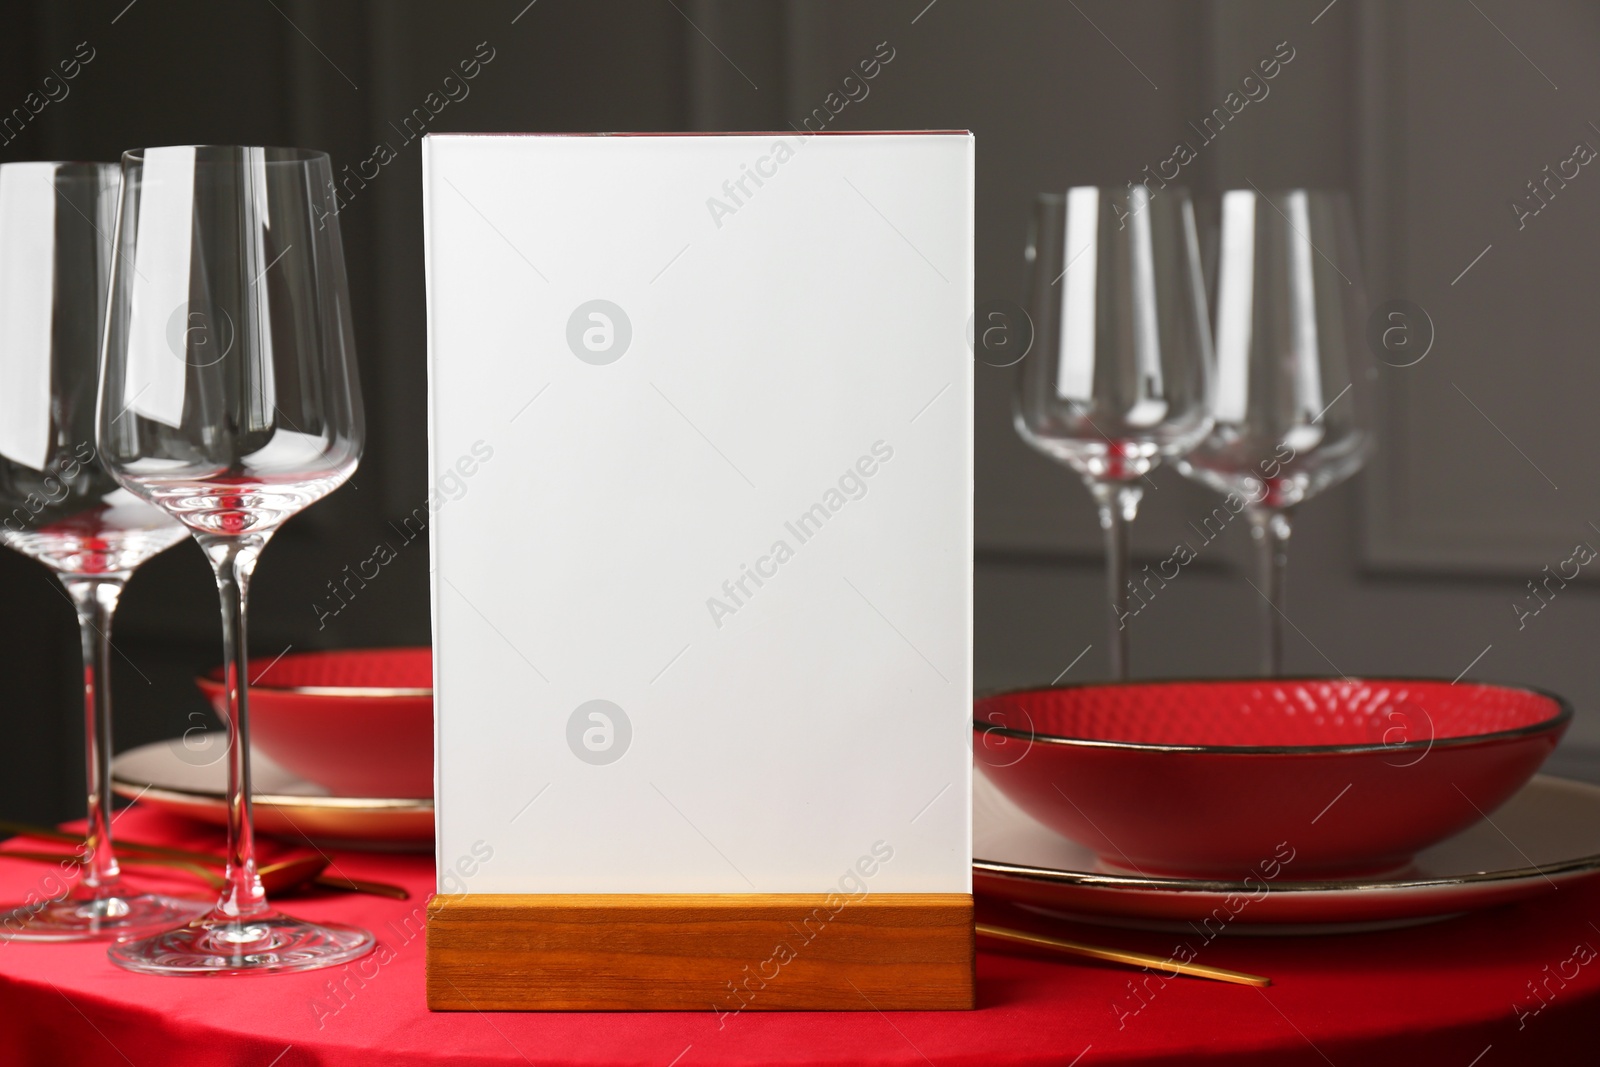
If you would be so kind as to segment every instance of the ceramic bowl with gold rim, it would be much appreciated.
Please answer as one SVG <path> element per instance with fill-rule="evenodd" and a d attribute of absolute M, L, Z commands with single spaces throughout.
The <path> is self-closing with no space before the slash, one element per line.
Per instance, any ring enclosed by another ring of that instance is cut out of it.
<path fill-rule="evenodd" d="M 1402 872 L 1417 852 L 1485 819 L 1528 781 L 1560 740 L 1573 716 L 1571 706 L 1558 696 L 1526 687 L 1416 679 L 1305 678 L 1184 681 L 1056 687 L 995 694 L 975 702 L 976 764 L 1000 791 L 1037 820 L 1096 853 L 1102 870 L 1183 877 L 1345 877 Z"/>
<path fill-rule="evenodd" d="M 285 655 L 265 666 L 250 684 L 249 715 L 252 743 L 292 773 L 343 797 L 431 798 L 433 778 L 433 703 L 431 650 L 425 647 L 311 652 Z M 221 717 L 227 709 L 220 667 L 196 681 Z"/>

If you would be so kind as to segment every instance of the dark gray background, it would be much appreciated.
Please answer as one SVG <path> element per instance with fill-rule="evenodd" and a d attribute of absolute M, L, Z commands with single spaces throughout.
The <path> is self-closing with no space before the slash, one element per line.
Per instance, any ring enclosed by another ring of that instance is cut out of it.
<path fill-rule="evenodd" d="M 1200 194 L 1245 184 L 1344 187 L 1356 197 L 1372 302 L 1409 298 L 1431 315 L 1438 340 L 1420 365 L 1380 369 L 1381 443 L 1366 473 L 1303 508 L 1291 554 L 1289 663 L 1293 671 L 1483 677 L 1537 683 L 1572 697 L 1579 715 L 1559 768 L 1600 777 L 1600 680 L 1595 669 L 1600 597 L 1586 575 L 1519 630 L 1514 605 L 1581 540 L 1600 547 L 1600 499 L 1591 476 L 1600 430 L 1594 416 L 1600 173 L 1588 167 L 1520 230 L 1509 203 L 1582 140 L 1600 148 L 1600 11 L 1576 2 L 1312 0 L 1182 2 L 895 0 L 876 3 L 539 0 L 382 2 L 114 0 L 69 5 L 12 0 L 0 40 L 0 114 L 10 111 L 84 40 L 96 57 L 0 154 L 0 159 L 115 159 L 127 147 L 180 143 L 288 144 L 321 148 L 352 167 L 386 139 L 401 153 L 342 211 L 371 441 L 355 481 L 287 526 L 262 559 L 253 596 L 251 642 L 259 662 L 291 649 L 427 642 L 427 557 L 405 552 L 321 631 L 314 606 L 340 568 L 361 559 L 425 498 L 425 369 L 419 154 L 392 129 L 484 41 L 495 58 L 429 125 L 435 131 L 784 130 L 808 113 L 884 40 L 896 56 L 829 128 L 971 128 L 978 143 L 977 298 L 1019 299 L 1026 218 L 1034 192 L 1082 183 L 1122 183 L 1158 161 L 1283 41 L 1296 56 L 1184 173 Z M 978 366 L 977 669 L 979 687 L 1051 681 L 1087 648 L 1067 679 L 1096 678 L 1105 666 L 1098 529 L 1077 479 L 1021 446 L 1009 426 L 1010 371 Z M 46 570 L 0 551 L 0 813 L 62 819 L 81 807 L 81 734 L 73 615 Z M 220 657 L 214 590 L 198 551 L 187 542 L 148 564 L 130 585 L 116 628 L 119 749 L 179 733 L 206 709 L 189 680 Z M 1133 621 L 1137 676 L 1239 674 L 1253 669 L 1258 596 L 1245 581 L 1248 534 L 1236 523 Z M 1158 471 L 1134 536 L 1140 557 L 1163 558 L 1215 501 L 1170 471 Z"/>

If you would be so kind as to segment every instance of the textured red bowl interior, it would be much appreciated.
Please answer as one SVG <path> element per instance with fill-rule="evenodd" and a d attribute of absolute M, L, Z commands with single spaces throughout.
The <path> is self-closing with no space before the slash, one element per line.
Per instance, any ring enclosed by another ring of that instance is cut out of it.
<path fill-rule="evenodd" d="M 1377 875 L 1402 869 L 1416 852 L 1478 822 L 1521 789 L 1558 743 L 1572 716 L 1565 701 L 1533 690 L 1476 683 L 1382 679 L 1260 679 L 1097 685 L 1007 693 L 981 699 L 975 707 L 975 757 L 980 770 L 1033 818 L 1097 852 L 1101 866 L 1118 871 L 1234 877 L 1253 870 L 1292 868 L 1292 878 Z"/>
<path fill-rule="evenodd" d="M 432 796 L 433 740 L 432 656 L 428 647 L 312 652 L 286 655 L 261 667 L 251 663 L 250 714 L 252 743 L 292 773 L 326 787 L 333 795 L 372 798 L 424 798 Z M 197 681 L 219 715 L 226 715 L 226 699 L 220 667 Z"/>
<path fill-rule="evenodd" d="M 1344 680 L 1253 680 L 1088 686 L 1001 694 L 978 701 L 979 726 L 1001 725 L 1036 736 L 1157 745 L 1263 747 L 1395 745 L 1481 736 L 1526 728 L 1555 720 L 1563 713 L 1559 700 L 1536 691 L 1494 685 L 1435 681 L 1354 679 Z"/>

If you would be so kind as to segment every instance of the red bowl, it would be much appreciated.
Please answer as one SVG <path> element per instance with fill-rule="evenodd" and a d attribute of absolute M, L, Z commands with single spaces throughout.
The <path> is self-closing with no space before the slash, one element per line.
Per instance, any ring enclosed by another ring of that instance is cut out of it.
<path fill-rule="evenodd" d="M 1271 879 L 1288 867 L 1289 877 L 1370 875 L 1403 868 L 1415 853 L 1485 818 L 1526 783 L 1558 743 L 1574 713 L 1563 698 L 1527 688 L 1409 679 L 1274 679 L 1088 685 L 1001 693 L 976 701 L 974 730 L 978 765 L 1003 793 L 1040 822 L 1096 852 L 1103 867 L 1120 872 L 1211 877 L 1249 874 Z"/>
<path fill-rule="evenodd" d="M 252 743 L 292 773 L 325 787 L 336 796 L 379 798 L 430 798 L 433 791 L 433 703 L 431 650 L 425 647 L 314 652 L 286 655 L 264 667 L 249 688 L 249 718 Z M 220 716 L 226 717 L 226 696 L 220 667 L 196 681 Z"/>

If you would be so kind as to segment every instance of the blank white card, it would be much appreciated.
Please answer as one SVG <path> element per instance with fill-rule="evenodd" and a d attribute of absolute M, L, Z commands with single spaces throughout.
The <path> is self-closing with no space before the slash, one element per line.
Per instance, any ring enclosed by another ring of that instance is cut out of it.
<path fill-rule="evenodd" d="M 660 136 L 429 135 L 424 148 L 429 330 L 438 850 L 442 892 L 966 892 L 970 890 L 971 587 L 973 147 L 969 134 Z"/>

